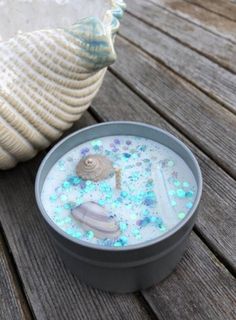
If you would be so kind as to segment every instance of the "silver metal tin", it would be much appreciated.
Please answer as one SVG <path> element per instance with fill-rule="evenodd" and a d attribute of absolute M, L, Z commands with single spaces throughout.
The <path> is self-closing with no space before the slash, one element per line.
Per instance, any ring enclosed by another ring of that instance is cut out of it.
<path fill-rule="evenodd" d="M 35 190 L 37 203 L 41 214 L 60 254 L 65 264 L 73 273 L 77 274 L 82 281 L 94 287 L 113 292 L 132 292 L 147 288 L 159 282 L 168 276 L 175 268 L 184 253 L 189 235 L 195 222 L 198 208 L 202 192 L 202 176 L 198 163 L 191 151 L 179 140 L 169 133 L 150 125 L 134 122 L 108 122 L 91 126 L 73 133 L 58 143 L 47 155 L 41 164 L 37 174 Z M 41 197 L 42 188 L 46 177 L 52 166 L 66 153 L 73 148 L 89 140 L 110 135 L 135 135 L 154 140 L 168 147 L 182 157 L 192 171 L 197 183 L 198 189 L 195 201 L 188 215 L 175 227 L 158 238 L 136 245 L 118 248 L 102 247 L 84 242 L 74 238 L 67 234 L 54 224 L 47 214 L 42 204 Z"/>

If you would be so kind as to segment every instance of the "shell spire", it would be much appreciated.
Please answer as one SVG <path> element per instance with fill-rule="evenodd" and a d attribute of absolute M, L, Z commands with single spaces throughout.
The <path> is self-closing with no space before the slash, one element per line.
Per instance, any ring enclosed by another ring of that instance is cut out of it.
<path fill-rule="evenodd" d="M 90 17 L 82 20 L 68 29 L 65 30 L 74 37 L 80 43 L 86 54 L 80 57 L 84 62 L 87 70 L 95 71 L 106 67 L 115 62 L 116 58 L 116 52 L 115 54 L 114 44 L 111 32 L 111 28 L 103 24 L 99 18 L 94 17 Z"/>
<path fill-rule="evenodd" d="M 112 163 L 107 157 L 100 155 L 89 155 L 86 157 L 81 159 L 78 164 L 76 170 L 78 176 L 85 180 L 98 181 L 104 180 L 114 173 L 114 169 Z"/>

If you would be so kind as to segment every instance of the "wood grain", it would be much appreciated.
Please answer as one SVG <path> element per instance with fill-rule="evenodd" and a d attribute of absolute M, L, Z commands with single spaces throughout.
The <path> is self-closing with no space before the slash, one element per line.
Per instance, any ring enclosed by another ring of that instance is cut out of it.
<path fill-rule="evenodd" d="M 193 232 L 192 234 L 189 247 L 184 257 L 173 274 L 158 286 L 143 292 L 146 299 L 160 320 L 164 320 L 168 319 L 175 320 L 183 319 L 200 320 L 235 320 L 235 303 L 236 291 L 235 280 L 229 272 L 224 268 L 201 242 Z"/>
<path fill-rule="evenodd" d="M 236 45 L 226 39 L 214 34 L 187 20 L 163 8 L 156 5 L 152 1 L 126 0 L 127 4 L 127 11 L 152 26 L 164 32 L 177 40 L 183 44 L 193 49 L 226 68 L 236 73 Z M 125 16 L 125 22 L 129 17 L 130 16 Z M 160 44 L 155 40 L 156 45 Z"/>
<path fill-rule="evenodd" d="M 204 181 L 204 189 L 199 216 L 186 253 L 174 273 L 167 279 L 158 285 L 141 293 L 125 295 L 113 295 L 89 288 L 72 275 L 64 266 L 45 230 L 45 226 L 40 218 L 34 196 L 34 183 L 37 170 L 45 151 L 32 161 L 19 165 L 9 172 L 0 172 L 0 220 L 22 283 L 22 287 L 18 286 L 11 260 L 0 235 L 0 320 L 27 320 L 33 318 L 40 320 L 102 320 L 146 320 L 153 319 L 235 320 L 235 283 L 231 273 L 236 271 L 235 241 L 236 217 L 236 184 L 235 151 L 236 131 L 236 117 L 213 99 L 220 101 L 233 111 L 235 107 L 235 82 L 232 74 L 209 60 L 211 60 L 235 72 L 235 47 L 236 35 L 235 22 L 209 11 L 217 11 L 217 5 L 224 0 L 216 0 L 211 10 L 207 6 L 210 1 L 206 0 L 203 9 L 199 5 L 200 0 L 186 0 L 197 5 L 178 0 L 152 0 L 153 4 L 149 1 L 129 0 L 131 14 L 125 18 L 122 36 L 130 40 L 118 38 L 116 47 L 119 59 L 106 76 L 104 84 L 91 109 L 92 116 L 88 112 L 70 131 L 89 125 L 97 121 L 116 120 L 137 120 L 152 124 L 169 131 L 186 143 L 196 155 L 202 169 Z M 28 310 L 22 288 L 30 305 L 31 312 Z"/>
<path fill-rule="evenodd" d="M 204 8 L 208 10 L 218 14 L 219 15 L 227 18 L 236 21 L 236 3 L 231 2 L 223 0 L 213 0 L 215 1 L 209 0 L 184 0 L 186 1 Z"/>
<path fill-rule="evenodd" d="M 236 227 L 236 219 L 235 215 L 236 209 L 236 200 L 235 195 L 236 185 L 236 181 L 228 176 L 225 172 L 178 131 L 166 121 L 128 88 L 123 84 L 112 74 L 107 74 L 102 88 L 95 100 L 93 104 L 93 111 L 101 121 L 118 120 L 143 121 L 157 126 L 172 133 L 188 145 L 197 157 L 202 170 L 204 182 L 204 190 L 201 204 L 201 208 L 196 227 L 198 231 L 216 253 L 229 265 L 232 270 L 236 271 L 236 259 L 235 254 L 236 240 L 234 234 Z"/>
<path fill-rule="evenodd" d="M 113 295 L 90 288 L 83 284 L 67 270 L 65 268 L 54 247 L 45 229 L 45 226 L 40 218 L 36 204 L 34 194 L 34 183 L 35 177 L 39 164 L 42 159 L 42 155 L 30 162 L 18 165 L 17 167 L 10 171 L 0 173 L 0 199 L 1 207 L 0 218 L 10 247 L 21 277 L 27 296 L 36 319 L 45 320 L 51 319 L 62 320 L 60 319 L 71 320 L 101 320 L 112 319 L 119 320 L 123 319 L 136 320 L 144 320 L 151 319 L 142 301 L 138 295 L 131 294 L 127 295 Z M 83 127 L 95 122 L 94 119 L 87 113 L 79 123 L 76 128 Z"/>
<path fill-rule="evenodd" d="M 210 319 L 234 319 L 234 307 L 233 307 L 235 287 L 233 277 L 206 247 L 193 232 L 188 251 L 174 273 L 169 278 L 150 290 L 144 291 L 143 294 L 158 317 L 158 319 Z M 234 251 L 235 243 L 233 239 L 234 230 L 236 225 L 234 213 L 236 208 L 236 202 L 234 198 L 234 192 L 236 184 L 231 186 L 231 195 L 229 199 L 227 190 L 224 195 L 222 184 L 229 186 L 227 175 L 208 158 L 198 150 L 191 145 L 188 141 L 131 91 L 112 75 L 107 73 L 104 85 L 93 104 L 93 112 L 99 119 L 104 121 L 111 120 L 129 120 L 144 121 L 155 125 L 171 132 L 188 144 L 198 157 L 203 172 L 205 183 L 204 195 L 197 225 L 201 229 L 202 220 L 207 229 L 201 231 L 208 236 L 208 242 L 221 250 L 221 254 L 225 254 L 225 248 L 221 240 L 224 241 L 227 247 L 231 252 L 231 259 L 234 259 Z M 230 199 L 234 202 L 230 210 Z M 208 166 L 213 169 L 208 173 Z M 226 235 L 229 231 L 230 234 L 228 240 Z M 222 224 L 225 228 L 224 232 L 221 228 Z"/>
<path fill-rule="evenodd" d="M 52 244 L 38 215 L 33 194 L 33 182 L 38 165 L 41 159 L 39 157 L 28 163 L 21 164 L 13 170 L 1 173 L 1 181 L 5 182 L 0 184 L 0 201 L 2 205 L 1 220 L 21 276 L 32 309 L 37 319 L 68 319 L 68 314 L 73 319 L 151 319 L 147 314 L 145 306 L 141 302 L 137 295 L 110 295 L 98 290 L 91 289 L 82 284 L 65 269 Z M 228 316 L 227 320 L 231 320 L 233 290 L 231 283 L 232 278 L 223 266 L 216 260 L 208 258 L 209 252 L 200 240 L 193 238 L 190 248 L 178 268 L 176 273 L 172 274 L 167 281 L 176 289 L 180 286 L 180 277 L 185 279 L 184 289 L 188 285 L 188 290 L 191 294 L 185 294 L 185 290 L 180 288 L 182 309 L 177 312 L 175 320 L 180 313 L 183 317 L 196 319 L 195 309 L 199 309 L 201 313 L 199 319 L 205 319 L 206 315 L 213 316 L 215 320 L 222 319 L 223 314 Z M 164 293 L 160 302 L 155 296 L 161 288 L 162 283 L 149 291 L 144 293 L 145 298 L 161 320 L 171 312 L 168 298 L 169 290 L 162 289 Z M 121 101 L 131 118 L 133 112 L 137 114 L 133 104 L 139 101 L 137 100 L 128 102 L 130 113 L 127 106 Z M 90 124 L 90 117 L 86 116 L 80 123 L 80 127 Z M 118 80 L 113 77 L 107 79 L 109 84 L 117 80 L 120 88 L 124 91 Z M 95 102 L 97 105 L 96 110 L 101 113 L 104 105 Z M 179 308 L 178 302 L 173 299 L 171 308 Z M 220 299 L 224 299 L 224 309 L 220 304 Z M 117 108 L 112 108 L 121 115 L 117 103 Z M 196 261 L 205 261 L 208 263 L 196 264 Z M 213 305 L 208 303 L 212 297 Z M 153 115 L 146 111 L 151 119 Z M 191 297 L 195 297 L 196 301 L 191 301 Z M 196 274 L 200 274 L 196 281 Z M 109 105 L 113 96 L 110 96 Z M 117 87 L 113 88 L 115 94 Z"/>
<path fill-rule="evenodd" d="M 118 61 L 111 69 L 138 94 L 182 132 L 207 154 L 211 157 L 221 166 L 234 177 L 236 177 L 236 169 L 235 165 L 236 151 L 235 147 L 236 135 L 236 116 L 219 105 L 216 102 L 169 70 L 157 61 L 152 59 L 140 50 L 125 40 L 117 38 L 117 47 Z"/>
<path fill-rule="evenodd" d="M 121 29 L 120 34 L 133 43 L 141 48 L 185 79 L 193 84 L 216 100 L 225 105 L 232 112 L 236 113 L 236 74 L 234 74 L 189 48 L 180 43 L 174 39 L 130 15 L 126 15 L 123 21 L 123 26 Z M 155 16 L 155 12 L 153 12 L 153 16 Z M 143 37 L 139 37 L 141 33 Z"/>
<path fill-rule="evenodd" d="M 31 317 L 26 302 L 22 296 L 21 291 L 13 273 L 14 272 L 9 260 L 8 254 L 2 236 L 0 232 L 0 320 L 27 320 L 31 319 Z"/>
<path fill-rule="evenodd" d="M 204 29 L 211 31 L 211 32 L 231 41 L 236 43 L 236 22 L 227 19 L 222 17 L 217 14 L 208 11 L 203 8 L 181 0 L 150 0 L 154 3 L 164 8 L 165 8 L 179 16 L 200 26 Z"/>

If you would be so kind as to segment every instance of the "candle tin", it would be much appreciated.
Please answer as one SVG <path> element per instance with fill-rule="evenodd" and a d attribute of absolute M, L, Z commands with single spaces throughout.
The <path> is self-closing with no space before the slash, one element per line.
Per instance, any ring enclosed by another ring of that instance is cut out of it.
<path fill-rule="evenodd" d="M 202 175 L 197 161 L 191 151 L 179 140 L 169 133 L 150 125 L 142 123 L 121 121 L 117 122 L 108 122 L 91 126 L 73 133 L 58 143 L 47 155 L 40 166 L 37 174 L 35 190 L 37 203 L 48 230 L 54 241 L 59 253 L 65 264 L 73 273 L 77 274 L 82 281 L 94 287 L 108 291 L 125 293 L 145 289 L 159 282 L 165 278 L 173 271 L 183 255 L 186 248 L 188 238 L 195 222 L 202 192 Z M 75 147 L 87 141 L 98 138 L 113 135 L 129 135 L 138 136 L 156 141 L 171 149 L 183 159 L 191 170 L 197 183 L 197 193 L 194 203 L 187 216 L 179 224 L 156 239 L 150 240 L 142 243 L 119 248 L 109 247 L 104 247 L 82 241 L 74 238 L 60 229 L 50 218 L 44 208 L 41 199 L 41 194 L 44 182 L 52 166 L 66 153 Z"/>

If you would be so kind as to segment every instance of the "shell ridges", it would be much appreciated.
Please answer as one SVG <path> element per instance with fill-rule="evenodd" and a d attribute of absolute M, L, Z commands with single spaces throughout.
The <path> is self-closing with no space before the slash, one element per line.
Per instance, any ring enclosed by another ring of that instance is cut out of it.
<path fill-rule="evenodd" d="M 102 83 L 108 65 L 114 62 L 116 58 L 114 47 L 114 34 L 118 31 L 117 27 L 125 9 L 124 1 L 120 0 L 109 0 L 111 6 L 105 15 L 103 21 L 94 17 L 85 18 L 68 28 L 64 29 L 60 28 L 56 29 L 35 31 L 21 34 L 4 42 L 0 42 L 0 158 L 0 169 L 10 169 L 18 162 L 30 159 L 40 150 L 47 147 L 52 142 L 60 137 L 64 130 L 70 128 L 74 121 L 78 120 L 91 103 Z"/>

